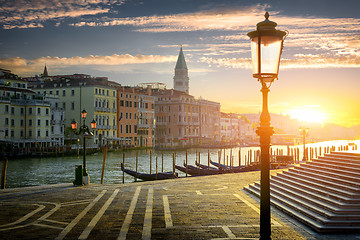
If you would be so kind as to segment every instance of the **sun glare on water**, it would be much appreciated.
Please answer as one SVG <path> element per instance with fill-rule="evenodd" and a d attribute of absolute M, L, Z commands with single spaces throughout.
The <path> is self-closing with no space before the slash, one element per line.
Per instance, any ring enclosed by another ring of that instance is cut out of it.
<path fill-rule="evenodd" d="M 293 118 L 298 119 L 298 120 L 303 122 L 307 122 L 324 123 L 327 119 L 327 118 L 326 114 L 321 111 L 317 109 L 305 108 L 301 109 L 293 109 L 289 111 L 289 114 L 291 118 Z"/>

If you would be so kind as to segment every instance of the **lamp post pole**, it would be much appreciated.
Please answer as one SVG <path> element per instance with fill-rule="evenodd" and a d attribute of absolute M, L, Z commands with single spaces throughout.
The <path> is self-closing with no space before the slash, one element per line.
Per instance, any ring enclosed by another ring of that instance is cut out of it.
<path fill-rule="evenodd" d="M 270 239 L 271 232 L 270 199 L 270 145 L 271 137 L 274 132 L 273 127 L 270 126 L 270 115 L 268 109 L 268 97 L 269 89 L 264 82 L 262 84 L 262 88 L 261 90 L 263 99 L 262 106 L 262 112 L 260 118 L 260 127 L 258 127 L 256 132 L 260 138 L 261 159 L 261 163 L 260 170 L 261 168 L 261 173 L 260 186 L 261 184 L 260 193 L 260 239 Z"/>
<path fill-rule="evenodd" d="M 270 141 L 274 131 L 270 124 L 270 114 L 268 108 L 268 97 L 269 89 L 274 80 L 278 78 L 278 73 L 284 38 L 288 34 L 284 31 L 276 30 L 275 28 L 277 24 L 269 20 L 269 13 L 266 12 L 264 21 L 258 23 L 256 31 L 249 32 L 247 35 L 251 38 L 252 59 L 253 67 L 253 77 L 258 79 L 261 84 L 262 100 L 262 111 L 260 117 L 260 125 L 255 132 L 260 136 L 261 159 L 260 200 L 260 240 L 267 240 L 271 239 L 271 224 L 270 201 Z"/>
<path fill-rule="evenodd" d="M 85 130 L 87 126 L 86 127 L 85 122 L 86 118 L 83 118 L 83 127 L 82 125 L 83 133 L 83 177 L 88 176 L 87 170 L 86 167 L 86 143 Z"/>
<path fill-rule="evenodd" d="M 89 176 L 87 172 L 86 165 L 86 135 L 93 136 L 93 134 L 90 130 L 90 128 L 86 125 L 86 121 L 87 113 L 85 109 L 81 112 L 81 116 L 83 120 L 83 124 L 84 125 L 80 126 L 79 131 L 76 131 L 77 127 L 77 124 L 75 120 L 72 121 L 71 124 L 72 129 L 76 132 L 74 133 L 78 135 L 82 134 L 83 136 L 83 176 L 82 183 L 86 185 L 89 184 Z M 94 119 L 91 123 L 91 127 L 92 129 L 96 129 L 96 123 Z"/>

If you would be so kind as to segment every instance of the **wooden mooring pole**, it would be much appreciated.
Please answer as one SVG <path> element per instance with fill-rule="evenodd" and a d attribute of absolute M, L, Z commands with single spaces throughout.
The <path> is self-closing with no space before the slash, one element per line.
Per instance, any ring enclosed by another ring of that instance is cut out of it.
<path fill-rule="evenodd" d="M 210 167 L 210 152 L 208 148 L 208 171 Z"/>
<path fill-rule="evenodd" d="M 103 160 L 102 171 L 101 180 L 101 184 L 103 184 L 104 173 L 105 167 L 106 158 L 107 150 L 107 145 L 105 145 L 104 148 L 104 153 Z"/>
<path fill-rule="evenodd" d="M 9 158 L 5 157 L 3 159 L 2 169 L 1 180 L 1 189 L 5 189 L 6 175 L 6 171 L 7 167 L 8 159 Z"/>
<path fill-rule="evenodd" d="M 124 185 L 124 180 L 125 176 L 124 172 L 125 168 L 125 152 L 123 152 L 123 176 L 122 181 Z"/>
<path fill-rule="evenodd" d="M 173 174 L 175 174 L 175 151 L 173 154 Z"/>
<path fill-rule="evenodd" d="M 136 151 L 136 167 L 135 165 L 136 169 L 135 181 L 137 181 L 138 167 L 138 151 Z"/>
<path fill-rule="evenodd" d="M 156 156 L 156 178 L 157 180 L 158 168 L 158 156 Z"/>
<path fill-rule="evenodd" d="M 164 155 L 162 150 L 162 172 L 164 172 Z"/>
<path fill-rule="evenodd" d="M 188 153 L 186 150 L 186 160 L 185 158 L 186 164 L 186 178 L 188 175 Z"/>
<path fill-rule="evenodd" d="M 150 151 L 150 174 L 153 172 L 151 171 L 152 169 L 152 151 Z"/>

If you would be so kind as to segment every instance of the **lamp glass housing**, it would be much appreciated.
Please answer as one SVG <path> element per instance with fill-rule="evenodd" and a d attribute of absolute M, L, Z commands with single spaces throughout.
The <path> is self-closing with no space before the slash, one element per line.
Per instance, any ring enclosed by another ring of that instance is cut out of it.
<path fill-rule="evenodd" d="M 77 122 L 76 121 L 72 121 L 71 123 L 71 127 L 73 130 L 77 129 Z"/>
<path fill-rule="evenodd" d="M 266 35 L 266 31 L 262 36 L 260 31 L 258 35 L 252 38 L 251 39 L 252 62 L 253 70 L 253 77 L 256 78 L 261 79 L 266 82 L 272 82 L 278 75 L 280 61 L 281 51 L 282 53 L 283 38 L 282 36 L 270 35 Z M 260 56 L 260 61 L 261 67 L 258 66 L 259 60 Z M 260 41 L 258 40 L 260 36 Z M 260 48 L 260 53 L 258 52 Z"/>
<path fill-rule="evenodd" d="M 97 124 L 95 120 L 94 119 L 91 123 L 91 127 L 92 129 L 96 129 L 96 126 Z"/>
<path fill-rule="evenodd" d="M 87 116 L 87 113 L 85 109 L 81 112 L 81 116 L 84 120 Z"/>

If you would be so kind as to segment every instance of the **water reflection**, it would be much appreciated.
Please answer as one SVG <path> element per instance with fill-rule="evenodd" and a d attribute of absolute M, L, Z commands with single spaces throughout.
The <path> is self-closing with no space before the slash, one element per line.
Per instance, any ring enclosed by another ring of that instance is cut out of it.
<path fill-rule="evenodd" d="M 9 160 L 6 178 L 6 188 L 65 183 L 71 183 L 75 178 L 75 165 L 82 165 L 82 155 L 78 156 L 50 158 L 29 158 Z M 104 184 L 115 184 L 122 183 L 123 172 L 121 171 L 120 164 L 123 160 L 123 152 L 107 152 L 104 179 Z M 174 151 L 163 151 L 151 150 L 152 154 L 151 168 L 151 172 L 155 174 L 156 168 L 156 156 L 158 160 L 158 172 L 162 171 L 163 164 L 163 171 L 173 171 L 173 155 Z M 250 151 L 253 153 L 259 149 L 259 147 L 241 147 L 243 148 L 221 149 L 221 161 L 228 159 L 233 155 L 233 165 L 238 167 L 240 159 L 240 165 L 244 165 Z M 87 155 L 87 168 L 90 178 L 90 183 L 100 183 L 103 160 L 103 153 L 97 153 L 92 155 Z M 208 153 L 212 161 L 218 161 L 218 158 L 220 149 L 188 149 L 188 163 L 194 165 L 195 160 L 197 160 L 200 152 L 200 160 L 202 164 L 208 165 Z M 138 172 L 150 173 L 150 150 L 138 150 Z M 307 147 L 319 148 L 317 147 L 335 146 L 337 151 L 338 146 L 354 142 L 359 146 L 360 141 L 328 141 L 319 143 L 307 144 Z M 135 171 L 136 151 L 125 151 L 125 167 Z M 177 165 L 182 165 L 185 160 L 185 150 L 180 151 L 176 151 L 176 157 L 175 161 Z M 287 152 L 287 146 L 272 146 L 273 152 L 282 151 L 286 156 Z M 134 182 L 135 178 L 125 174 L 125 182 Z M 298 146 L 291 146 L 291 148 L 298 148 L 302 157 L 302 148 L 299 144 Z M 179 176 L 184 177 L 184 173 L 179 172 Z"/>

